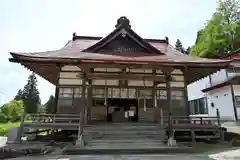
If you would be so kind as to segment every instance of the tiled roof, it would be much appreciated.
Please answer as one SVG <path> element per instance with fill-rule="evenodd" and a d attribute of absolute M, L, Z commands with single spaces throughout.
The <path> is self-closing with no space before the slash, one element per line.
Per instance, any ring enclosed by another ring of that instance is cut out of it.
<path fill-rule="evenodd" d="M 202 58 L 189 56 L 187 55 L 170 55 L 172 56 L 164 55 L 152 56 L 130 57 L 113 55 L 105 54 L 83 52 L 81 52 L 70 49 L 68 47 L 58 50 L 45 52 L 25 53 L 11 53 L 13 57 L 28 59 L 35 59 L 47 61 L 48 60 L 52 60 L 56 61 L 59 59 L 70 59 L 90 61 L 110 61 L 119 62 L 123 61 L 128 62 L 151 63 L 175 63 L 173 64 L 180 63 L 178 64 L 186 63 L 207 64 L 212 64 L 225 63 L 230 62 L 229 60 L 213 59 Z"/>
<path fill-rule="evenodd" d="M 63 49 L 66 48 L 70 49 L 75 50 L 81 51 L 97 43 L 100 40 L 92 39 L 80 39 L 80 38 L 73 41 L 71 40 L 67 45 L 63 47 Z M 146 41 L 154 47 L 156 48 L 163 53 L 165 53 L 167 55 L 184 55 L 184 54 L 178 51 L 170 44 L 165 43 L 160 41 L 153 41 L 150 39 L 143 39 Z"/>

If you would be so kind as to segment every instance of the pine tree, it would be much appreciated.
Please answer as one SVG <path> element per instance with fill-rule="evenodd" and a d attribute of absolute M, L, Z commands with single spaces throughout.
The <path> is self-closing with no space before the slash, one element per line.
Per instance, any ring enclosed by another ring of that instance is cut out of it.
<path fill-rule="evenodd" d="M 39 90 L 38 92 L 37 85 L 37 79 L 34 73 L 33 73 L 28 77 L 28 81 L 27 83 L 24 87 L 22 94 L 23 99 L 25 108 L 25 111 L 28 113 L 37 113 L 38 111 L 38 107 L 41 102 L 40 101 Z"/>
<path fill-rule="evenodd" d="M 53 95 L 52 94 L 49 98 L 49 99 L 44 106 L 45 108 L 45 112 L 49 114 L 54 113 L 55 109 L 55 99 Z"/>
<path fill-rule="evenodd" d="M 185 54 L 188 55 L 190 54 L 191 47 L 189 47 L 185 50 Z"/>
<path fill-rule="evenodd" d="M 182 43 L 178 38 L 175 45 L 175 49 L 182 53 L 185 53 L 185 49 L 183 48 Z"/>
<path fill-rule="evenodd" d="M 20 89 L 19 89 L 16 96 L 15 96 L 14 100 L 22 100 L 23 98 L 23 91 Z"/>

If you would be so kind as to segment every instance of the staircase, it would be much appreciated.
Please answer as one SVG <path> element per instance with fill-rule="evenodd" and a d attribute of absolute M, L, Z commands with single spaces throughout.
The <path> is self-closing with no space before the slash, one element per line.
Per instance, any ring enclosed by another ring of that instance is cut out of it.
<path fill-rule="evenodd" d="M 63 154 L 88 154 L 86 155 L 93 154 L 156 154 L 165 153 L 163 154 L 172 153 L 189 153 L 189 147 L 177 147 L 179 146 L 170 147 L 163 143 L 165 137 L 164 132 L 160 127 L 160 123 L 147 122 L 149 123 L 138 122 L 132 123 L 127 122 L 123 123 L 103 123 L 88 125 L 84 125 L 84 138 L 85 142 L 86 142 L 84 146 L 79 146 L 77 145 L 68 147 L 63 150 Z"/>
<path fill-rule="evenodd" d="M 104 143 L 108 143 L 108 145 L 112 145 L 117 144 L 121 142 L 128 143 L 146 143 L 150 142 L 154 143 L 162 141 L 164 137 L 164 131 L 159 128 L 158 124 L 150 123 L 142 123 L 136 122 L 138 123 L 111 123 L 95 125 L 89 125 L 84 127 L 84 139 L 88 142 L 88 146 L 92 146 Z"/>
<path fill-rule="evenodd" d="M 84 126 L 84 139 L 86 143 L 84 147 L 80 147 L 74 146 L 68 149 L 65 153 L 72 154 L 76 153 L 79 154 L 116 154 L 123 153 L 121 154 L 152 153 L 158 153 L 160 150 L 170 148 L 163 143 L 164 137 L 164 132 L 157 123 L 142 123 L 138 122 L 134 123 L 130 123 L 107 123 L 103 124 L 103 123 L 91 125 Z"/>

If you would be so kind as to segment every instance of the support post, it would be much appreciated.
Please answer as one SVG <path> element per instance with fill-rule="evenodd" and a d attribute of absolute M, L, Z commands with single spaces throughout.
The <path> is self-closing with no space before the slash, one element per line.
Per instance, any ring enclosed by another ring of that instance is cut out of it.
<path fill-rule="evenodd" d="M 58 111 L 58 107 L 59 93 L 59 82 L 60 76 L 61 68 L 58 64 L 56 67 L 57 67 L 58 72 L 57 75 L 58 73 L 57 77 L 55 89 L 55 99 L 54 106 L 55 104 L 54 109 L 54 113 L 57 113 Z"/>
<path fill-rule="evenodd" d="M 223 130 L 221 126 L 220 113 L 218 108 L 216 109 L 217 121 L 218 125 L 220 134 L 220 141 L 223 142 L 224 142 L 224 132 L 225 134 L 224 128 Z"/>
<path fill-rule="evenodd" d="M 21 139 L 24 132 L 24 124 L 23 126 L 26 114 L 25 110 L 25 108 L 24 111 L 21 117 L 20 123 L 20 127 L 18 129 L 16 142 L 14 143 L 21 143 L 22 141 L 22 139 Z"/>
<path fill-rule="evenodd" d="M 188 117 L 191 113 L 190 108 L 190 106 L 188 100 L 188 95 L 187 86 L 188 76 L 187 71 L 187 67 L 183 67 L 185 68 L 181 71 L 183 71 L 184 81 L 184 101 L 186 109 L 186 113 Z"/>
<path fill-rule="evenodd" d="M 86 80 L 85 75 L 82 82 L 82 99 L 83 109 L 80 109 L 79 117 L 80 115 L 80 117 L 78 129 L 78 135 L 76 143 L 76 145 L 82 146 L 84 145 L 83 134 L 83 127 L 84 123 L 87 123 L 87 117 L 86 98 L 85 94 L 86 86 Z"/>
<path fill-rule="evenodd" d="M 88 109 L 86 102 L 86 93 L 85 95 L 86 91 L 86 80 L 85 75 L 82 82 L 82 98 L 84 110 L 84 124 L 87 124 L 87 119 L 88 111 L 87 107 Z"/>
<path fill-rule="evenodd" d="M 91 112 L 92 114 L 92 80 L 88 80 L 88 120 L 91 121 L 91 116 L 92 118 Z"/>
<path fill-rule="evenodd" d="M 173 129 L 172 126 L 173 128 L 172 123 L 172 100 L 171 87 L 170 85 L 171 75 L 167 74 L 165 74 L 166 78 L 166 84 L 167 92 L 167 96 L 168 112 L 168 136 L 169 134 L 168 141 L 168 145 L 171 146 L 176 145 L 176 141 L 174 139 Z"/>
<path fill-rule="evenodd" d="M 217 120 L 217 122 L 219 126 L 221 125 L 220 120 L 220 115 L 218 107 L 216 110 Z"/>
<path fill-rule="evenodd" d="M 195 132 L 192 128 L 191 131 L 191 135 L 192 143 L 194 144 L 196 141 L 196 137 L 195 139 L 196 135 L 195 137 Z"/>
<path fill-rule="evenodd" d="M 156 90 L 156 84 L 155 81 L 153 85 L 152 96 L 152 100 L 154 112 L 154 122 L 157 122 L 158 120 L 158 113 L 159 113 L 157 105 Z"/>
<path fill-rule="evenodd" d="M 157 122 L 158 120 L 158 116 L 159 110 L 158 112 L 157 108 L 158 110 L 157 105 L 156 90 L 157 83 L 155 82 L 157 81 L 153 81 L 152 96 L 152 101 L 154 112 L 154 122 Z M 153 70 L 153 74 L 155 77 L 156 73 L 156 70 Z"/>
<path fill-rule="evenodd" d="M 79 119 L 80 118 L 79 122 L 78 131 L 78 135 L 76 143 L 76 145 L 84 146 L 83 134 L 83 130 L 84 118 L 84 112 L 80 111 L 79 117 L 80 115 Z"/>

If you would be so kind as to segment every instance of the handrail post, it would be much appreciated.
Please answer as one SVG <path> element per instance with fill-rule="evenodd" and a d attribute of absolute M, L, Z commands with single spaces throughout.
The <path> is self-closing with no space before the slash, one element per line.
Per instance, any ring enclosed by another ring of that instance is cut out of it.
<path fill-rule="evenodd" d="M 221 125 L 220 122 L 220 115 L 218 107 L 216 110 L 217 120 L 217 122 L 219 126 Z"/>
<path fill-rule="evenodd" d="M 24 123 L 23 125 L 26 115 L 25 111 L 24 111 L 21 117 L 20 123 L 20 127 L 19 127 L 16 141 L 17 143 L 21 143 L 22 133 L 23 135 L 24 129 Z"/>
<path fill-rule="evenodd" d="M 160 116 L 161 128 L 164 128 L 164 122 L 163 111 L 161 107 L 160 110 Z"/>
<path fill-rule="evenodd" d="M 220 134 L 220 138 L 221 142 L 224 142 L 224 131 L 221 126 L 220 119 L 220 115 L 218 107 L 216 110 L 217 120 L 217 121 L 219 128 Z"/>
<path fill-rule="evenodd" d="M 78 131 L 78 135 L 77 139 L 76 144 L 82 146 L 84 145 L 83 136 L 83 129 L 84 117 L 84 113 L 82 112 L 80 112 L 80 116 L 79 119 L 80 117 L 79 122 Z"/>

